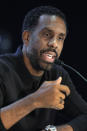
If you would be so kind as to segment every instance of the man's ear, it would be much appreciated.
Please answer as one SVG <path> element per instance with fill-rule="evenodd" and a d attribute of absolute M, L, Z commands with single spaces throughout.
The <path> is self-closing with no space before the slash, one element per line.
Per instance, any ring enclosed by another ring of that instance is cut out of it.
<path fill-rule="evenodd" d="M 28 45 L 29 42 L 30 32 L 26 30 L 22 33 L 22 39 L 24 44 L 27 45 Z"/>

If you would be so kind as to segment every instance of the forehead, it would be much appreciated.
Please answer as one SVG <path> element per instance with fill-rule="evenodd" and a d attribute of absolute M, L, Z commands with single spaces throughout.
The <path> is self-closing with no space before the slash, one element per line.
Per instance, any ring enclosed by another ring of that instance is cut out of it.
<path fill-rule="evenodd" d="M 47 27 L 55 31 L 66 34 L 66 26 L 63 19 L 57 16 L 51 15 L 52 16 L 48 15 L 44 15 L 40 16 L 38 23 L 37 28 L 41 30 L 42 29 L 47 28 Z"/>

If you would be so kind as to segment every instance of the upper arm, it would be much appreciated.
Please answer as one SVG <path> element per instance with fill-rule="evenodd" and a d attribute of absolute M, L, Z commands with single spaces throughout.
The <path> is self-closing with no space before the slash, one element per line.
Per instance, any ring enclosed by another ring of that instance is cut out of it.
<path fill-rule="evenodd" d="M 68 85 L 69 89 L 70 87 L 70 92 L 71 92 L 69 97 L 67 97 L 65 105 L 65 108 L 68 110 L 66 110 L 68 114 L 71 114 L 69 115 L 74 117 L 79 115 L 80 114 L 85 114 L 86 113 L 87 115 L 87 103 L 78 92 L 75 87 L 68 73 L 67 73 L 65 81 L 66 85 Z"/>
<path fill-rule="evenodd" d="M 0 77 L 0 108 L 4 105 L 4 101 L 5 93 L 5 88 L 3 87 L 5 87 Z"/>

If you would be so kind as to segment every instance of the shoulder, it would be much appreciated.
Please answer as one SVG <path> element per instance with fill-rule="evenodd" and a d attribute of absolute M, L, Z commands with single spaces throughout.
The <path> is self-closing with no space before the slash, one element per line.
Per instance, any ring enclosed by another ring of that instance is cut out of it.
<path fill-rule="evenodd" d="M 0 55 L 0 66 L 4 65 L 5 66 L 11 66 L 9 67 L 14 66 L 18 63 L 16 62 L 21 63 L 19 62 L 22 58 L 22 54 L 23 56 L 21 46 L 19 46 L 16 51 L 15 53 L 10 53 L 2 55 Z"/>
<path fill-rule="evenodd" d="M 12 68 L 16 68 L 15 67 L 17 63 L 17 61 L 16 63 L 17 59 L 15 55 L 13 54 L 6 54 L 4 55 L 0 55 L 0 76 L 5 76 L 6 75 L 14 69 Z"/>
<path fill-rule="evenodd" d="M 0 55 L 0 68 L 2 65 L 3 68 L 7 66 L 11 63 L 13 62 L 14 56 L 15 55 L 10 54 L 6 54 L 4 55 Z"/>

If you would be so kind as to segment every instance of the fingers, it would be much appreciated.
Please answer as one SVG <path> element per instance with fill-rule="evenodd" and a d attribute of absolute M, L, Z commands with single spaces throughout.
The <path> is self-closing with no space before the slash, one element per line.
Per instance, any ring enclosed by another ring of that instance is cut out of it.
<path fill-rule="evenodd" d="M 65 95 L 64 93 L 60 92 L 58 93 L 58 97 L 63 99 L 64 100 L 66 96 Z"/>
<path fill-rule="evenodd" d="M 64 108 L 64 104 L 62 103 L 57 103 L 59 104 L 52 108 L 59 110 L 63 109 Z M 64 102 L 64 101 L 63 100 L 63 102 Z"/>
<path fill-rule="evenodd" d="M 70 95 L 70 91 L 69 87 L 64 85 L 60 85 L 58 88 L 59 90 L 65 93 L 66 93 L 67 96 Z"/>
<path fill-rule="evenodd" d="M 56 84 L 61 84 L 62 80 L 62 77 L 59 77 L 58 79 L 53 82 L 56 82 Z"/>
<path fill-rule="evenodd" d="M 64 108 L 64 104 L 59 104 L 58 106 L 58 110 L 60 110 Z"/>
<path fill-rule="evenodd" d="M 61 97 L 60 99 L 60 102 L 59 103 L 64 105 L 64 101 Z"/>
<path fill-rule="evenodd" d="M 57 80 L 53 81 L 45 81 L 42 86 L 43 87 L 45 88 L 50 87 L 54 87 L 58 88 L 58 90 L 62 92 L 63 93 L 64 93 L 68 96 L 70 94 L 70 90 L 68 86 L 64 85 L 61 84 L 62 80 L 62 77 L 59 77 Z"/>

